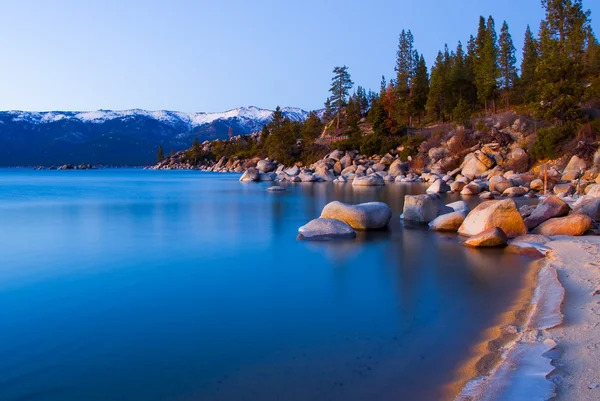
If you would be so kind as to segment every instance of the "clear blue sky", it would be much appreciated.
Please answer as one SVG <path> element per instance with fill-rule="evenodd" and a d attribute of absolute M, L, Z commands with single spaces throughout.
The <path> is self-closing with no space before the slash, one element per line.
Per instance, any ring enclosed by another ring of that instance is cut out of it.
<path fill-rule="evenodd" d="M 273 108 L 277 105 L 301 107 L 307 109 L 321 108 L 326 97 L 333 66 L 348 64 L 354 82 L 368 88 L 378 89 L 381 76 L 392 77 L 399 32 L 404 28 L 413 30 L 417 49 L 425 55 L 429 68 L 437 52 L 447 42 L 453 49 L 459 39 L 465 44 L 470 34 L 475 34 L 479 15 L 494 15 L 498 31 L 503 20 L 507 20 L 519 54 L 526 25 L 530 24 L 536 32 L 544 13 L 538 0 L 508 0 L 491 2 L 478 0 L 361 1 L 345 0 L 272 1 L 268 0 L 176 0 L 164 1 L 142 0 L 4 0 L 0 11 L 0 110 L 82 110 L 139 108 L 190 111 L 221 111 L 245 105 Z M 600 7 L 596 1 L 584 0 L 584 7 L 591 8 L 594 31 L 600 32 Z"/>

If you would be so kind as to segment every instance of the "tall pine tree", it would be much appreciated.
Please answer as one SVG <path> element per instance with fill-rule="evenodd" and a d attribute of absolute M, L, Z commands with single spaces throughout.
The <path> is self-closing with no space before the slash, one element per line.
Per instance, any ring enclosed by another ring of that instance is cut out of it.
<path fill-rule="evenodd" d="M 522 56 L 520 85 L 524 98 L 524 103 L 531 103 L 535 100 L 537 87 L 536 76 L 536 71 L 539 55 L 538 48 L 538 44 L 528 24 L 525 34 Z"/>
<path fill-rule="evenodd" d="M 340 130 L 340 123 L 343 110 L 347 103 L 347 99 L 349 92 L 353 85 L 347 66 L 335 67 L 333 71 L 334 76 L 332 80 L 330 89 L 331 95 L 329 99 L 335 110 L 337 122 L 336 125 L 336 129 Z"/>
<path fill-rule="evenodd" d="M 584 11 L 581 0 L 543 0 L 542 4 L 545 10 L 545 18 L 540 25 L 540 57 L 537 72 L 538 83 L 537 87 L 538 97 L 536 103 L 538 116 L 562 125 L 579 119 L 580 115 L 579 103 L 584 93 L 585 88 L 584 77 L 584 56 L 586 37 L 589 27 L 589 11 Z"/>
<path fill-rule="evenodd" d="M 421 116 L 424 114 L 429 93 L 429 75 L 424 57 L 421 55 L 418 62 L 413 80 L 411 82 L 411 108 L 417 117 L 419 122 L 421 121 Z"/>
<path fill-rule="evenodd" d="M 515 57 L 516 50 L 514 46 L 507 22 L 505 20 L 501 29 L 499 41 L 499 54 L 500 80 L 504 94 L 506 107 L 510 108 L 510 95 L 516 83 L 517 78 L 516 55 Z"/>
<path fill-rule="evenodd" d="M 411 113 L 410 106 L 410 93 L 411 81 L 415 73 L 416 68 L 415 59 L 414 38 L 411 31 L 402 30 L 400 36 L 395 69 L 396 75 L 395 87 L 397 96 L 397 116 L 399 120 L 406 118 L 409 125 Z"/>

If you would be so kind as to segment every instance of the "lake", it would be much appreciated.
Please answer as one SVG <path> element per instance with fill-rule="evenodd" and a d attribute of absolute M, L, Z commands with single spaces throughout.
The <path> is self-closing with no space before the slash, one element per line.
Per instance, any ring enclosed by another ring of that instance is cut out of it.
<path fill-rule="evenodd" d="M 348 184 L 289 184 L 287 193 L 266 193 L 269 183 L 241 184 L 238 175 L 180 171 L 120 170 L 74 171 L 41 171 L 2 169 L 0 177 L 0 400 L 54 401 L 323 400 L 443 400 L 443 386 L 455 379 L 457 366 L 471 355 L 473 345 L 484 338 L 484 332 L 508 309 L 524 284 L 526 261 L 498 250 L 472 250 L 461 246 L 457 235 L 433 233 L 422 227 L 404 227 L 400 219 L 404 195 L 424 193 L 424 185 L 391 183 L 382 188 L 353 188 Z M 340 242 L 298 242 L 297 229 L 320 214 L 323 205 L 333 200 L 355 203 L 379 200 L 387 203 L 395 211 L 388 231 L 361 233 L 357 240 Z M 448 202 L 460 199 L 460 195 L 444 195 Z"/>

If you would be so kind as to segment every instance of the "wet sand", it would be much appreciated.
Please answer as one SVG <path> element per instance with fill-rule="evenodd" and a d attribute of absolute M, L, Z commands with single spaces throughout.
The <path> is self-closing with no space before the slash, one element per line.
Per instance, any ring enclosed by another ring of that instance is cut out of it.
<path fill-rule="evenodd" d="M 485 340 L 474 349 L 473 358 L 466 362 L 457 373 L 457 380 L 448 387 L 449 398 L 462 401 L 497 400 L 546 400 L 552 398 L 560 400 L 596 401 L 600 399 L 600 237 L 585 236 L 580 238 L 566 237 L 555 237 L 544 245 L 547 252 L 546 258 L 533 263 L 525 278 L 526 283 L 512 310 L 503 316 L 495 326 L 489 330 Z"/>

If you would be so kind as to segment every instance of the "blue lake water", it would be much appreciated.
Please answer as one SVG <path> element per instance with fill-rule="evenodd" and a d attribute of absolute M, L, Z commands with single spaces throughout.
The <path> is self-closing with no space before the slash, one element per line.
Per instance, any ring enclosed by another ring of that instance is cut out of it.
<path fill-rule="evenodd" d="M 399 218 L 405 193 L 422 193 L 425 188 L 417 184 L 390 184 L 383 188 L 353 188 L 346 184 L 292 184 L 284 194 L 267 194 L 268 183 L 241 184 L 238 175 L 177 171 L 113 170 L 83 171 L 37 171 L 0 169 L 0 401 L 51 401 L 326 400 L 441 400 L 443 386 L 454 378 L 456 368 L 502 312 L 508 310 L 524 281 L 525 261 L 497 250 L 476 251 L 462 247 L 456 235 L 440 235 L 421 228 L 404 228 Z M 297 242 L 297 228 L 319 215 L 323 206 L 334 199 L 352 203 L 382 200 L 395 210 L 389 231 L 361 234 L 356 241 L 336 243 Z"/>

